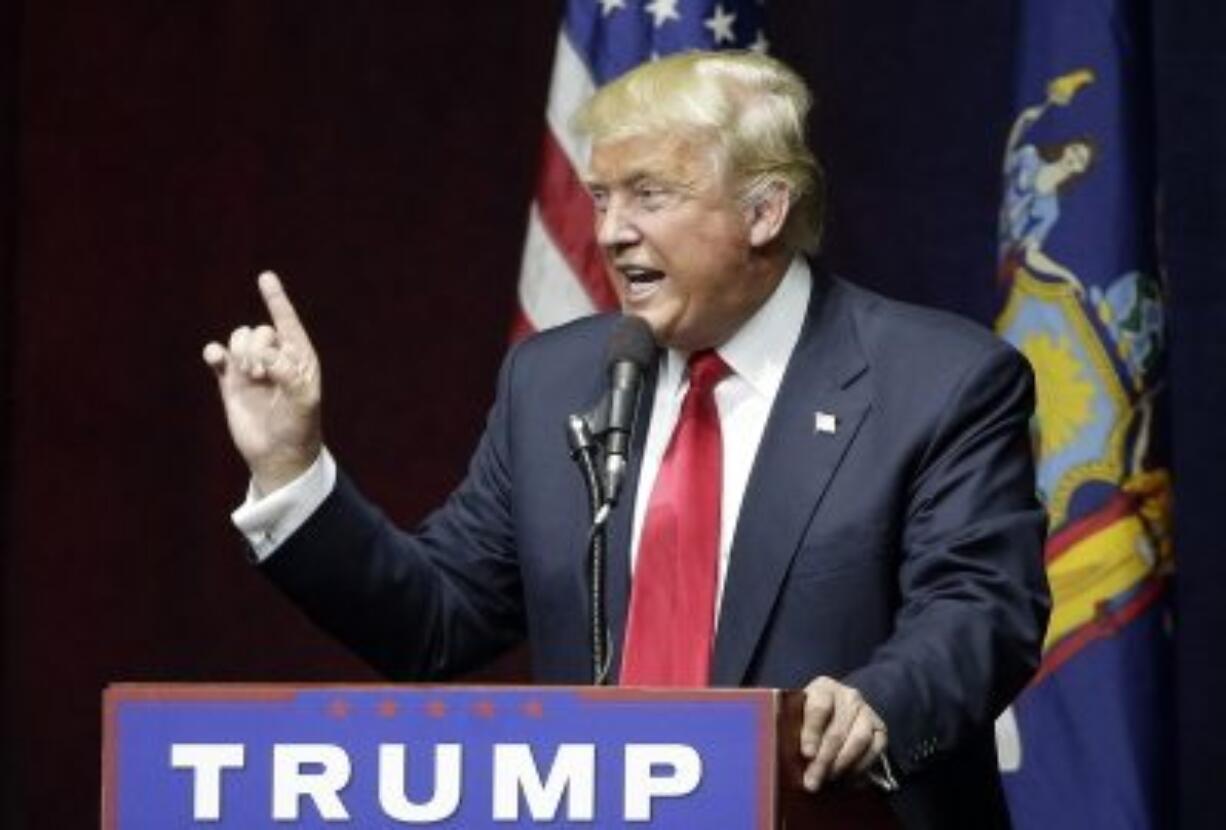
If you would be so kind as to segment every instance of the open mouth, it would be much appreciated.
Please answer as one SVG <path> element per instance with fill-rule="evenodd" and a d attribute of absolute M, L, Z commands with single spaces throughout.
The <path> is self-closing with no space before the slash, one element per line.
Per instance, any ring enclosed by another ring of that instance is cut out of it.
<path fill-rule="evenodd" d="M 662 271 L 633 265 L 620 265 L 616 268 L 626 281 L 626 292 L 628 297 L 632 299 L 641 299 L 653 293 L 665 276 Z"/>

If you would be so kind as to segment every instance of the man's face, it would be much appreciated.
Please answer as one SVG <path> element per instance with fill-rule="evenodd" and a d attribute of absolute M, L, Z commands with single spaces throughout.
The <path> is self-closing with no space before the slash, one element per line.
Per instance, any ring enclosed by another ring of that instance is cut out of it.
<path fill-rule="evenodd" d="M 596 235 L 624 312 L 644 317 L 661 345 L 686 351 L 715 347 L 726 341 L 761 305 L 777 283 L 751 268 L 750 213 L 738 202 L 727 180 L 719 173 L 715 152 L 709 145 L 671 136 L 648 135 L 597 143 L 592 150 L 589 183 L 596 207 Z"/>

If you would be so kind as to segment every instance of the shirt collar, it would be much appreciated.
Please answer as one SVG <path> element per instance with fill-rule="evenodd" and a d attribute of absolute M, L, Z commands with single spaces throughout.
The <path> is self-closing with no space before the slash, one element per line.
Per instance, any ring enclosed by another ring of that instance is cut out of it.
<path fill-rule="evenodd" d="M 766 301 L 717 352 L 737 376 L 745 380 L 756 393 L 773 400 L 780 386 L 790 356 L 799 338 L 807 311 L 812 287 L 812 278 L 809 266 L 803 258 L 795 257 L 773 294 Z M 666 352 L 661 381 L 669 388 L 677 391 L 684 377 L 687 354 L 671 349 Z"/>

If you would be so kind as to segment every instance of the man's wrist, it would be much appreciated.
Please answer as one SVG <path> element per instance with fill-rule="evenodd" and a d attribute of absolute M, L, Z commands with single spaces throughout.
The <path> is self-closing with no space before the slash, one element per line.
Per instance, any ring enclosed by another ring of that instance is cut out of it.
<path fill-rule="evenodd" d="M 335 487 L 337 468 L 334 460 L 326 448 L 321 448 L 315 462 L 296 478 L 266 494 L 261 493 L 259 483 L 252 478 L 245 502 L 231 514 L 232 521 L 246 538 L 257 562 L 261 562 L 271 555 L 315 512 Z"/>
<path fill-rule="evenodd" d="M 323 448 L 321 443 L 315 443 L 297 452 L 281 454 L 277 457 L 266 459 L 257 464 L 251 464 L 250 469 L 253 485 L 260 498 L 268 496 L 300 479 L 319 463 Z"/>

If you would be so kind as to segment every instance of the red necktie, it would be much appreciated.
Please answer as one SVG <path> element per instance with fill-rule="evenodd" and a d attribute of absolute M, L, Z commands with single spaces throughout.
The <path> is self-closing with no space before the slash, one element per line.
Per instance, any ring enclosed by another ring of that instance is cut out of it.
<path fill-rule="evenodd" d="M 625 685 L 683 686 L 696 687 L 708 685 L 713 639 L 721 520 L 722 446 L 719 418 L 713 395 L 714 386 L 730 371 L 715 351 L 694 352 L 689 361 L 689 387 L 651 494 L 639 546 L 633 582 L 620 682 Z"/>

